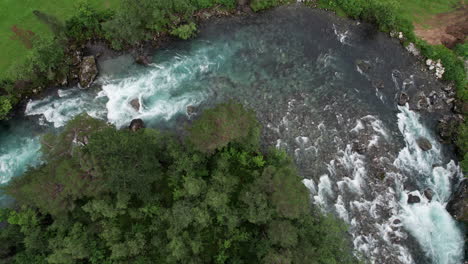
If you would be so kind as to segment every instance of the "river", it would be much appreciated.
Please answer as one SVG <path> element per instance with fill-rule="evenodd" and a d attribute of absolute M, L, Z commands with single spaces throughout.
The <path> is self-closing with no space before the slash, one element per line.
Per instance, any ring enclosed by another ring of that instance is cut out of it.
<path fill-rule="evenodd" d="M 148 126 L 180 129 L 181 123 L 194 118 L 202 109 L 227 100 L 236 100 L 255 110 L 263 128 L 262 136 L 265 147 L 271 146 L 283 149 L 292 155 L 311 194 L 311 200 L 325 212 L 333 213 L 349 225 L 349 231 L 356 255 L 372 263 L 435 263 L 440 264 L 463 263 L 464 238 L 460 227 L 444 208 L 456 183 L 463 177 L 449 146 L 440 144 L 434 132 L 435 123 L 440 113 L 430 106 L 427 111 L 416 111 L 409 106 L 398 106 L 396 98 L 398 93 L 405 90 L 412 98 L 422 91 L 441 93 L 444 85 L 423 68 L 420 62 L 406 51 L 397 40 L 376 31 L 374 27 L 334 16 L 326 12 L 297 6 L 279 8 L 253 17 L 237 17 L 215 20 L 203 26 L 198 37 L 190 41 L 175 42 L 168 48 L 155 52 L 152 65 L 145 67 L 134 64 L 129 56 L 116 57 L 100 63 L 99 88 L 84 90 L 77 87 L 62 89 L 42 99 L 28 102 L 24 116 L 0 125 L 0 179 L 3 184 L 22 174 L 30 166 L 41 165 L 39 137 L 45 132 L 58 131 L 75 115 L 84 112 L 112 123 L 121 128 L 127 126 L 133 118 L 142 118 Z M 416 142 L 423 136 L 433 145 L 429 151 L 422 151 Z M 408 195 L 418 196 L 421 202 L 408 204 Z M 136 98 L 141 106 L 136 110 L 129 103 Z M 195 113 L 186 114 L 188 105 Z"/>

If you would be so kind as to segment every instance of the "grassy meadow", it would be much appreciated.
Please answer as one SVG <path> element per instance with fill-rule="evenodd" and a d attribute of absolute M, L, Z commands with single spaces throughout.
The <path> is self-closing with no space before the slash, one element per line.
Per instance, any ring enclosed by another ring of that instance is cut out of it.
<path fill-rule="evenodd" d="M 449 12 L 454 10 L 461 5 L 464 1 L 456 0 L 396 0 L 400 3 L 402 15 L 414 23 L 424 25 L 424 21 L 428 19 L 437 14 Z"/>
<path fill-rule="evenodd" d="M 15 25 L 18 28 L 30 31 L 37 35 L 43 36 L 52 34 L 48 27 L 40 22 L 33 13 L 34 9 L 50 15 L 54 16 L 63 22 L 74 14 L 78 1 L 74 0 L 0 0 L 0 45 L 1 49 L 0 56 L 0 79 L 7 76 L 8 70 L 15 62 L 22 61 L 26 58 L 28 50 L 22 42 L 17 39 L 13 39 L 14 35 L 12 29 Z M 89 0 L 88 2 L 94 7 L 99 9 L 115 7 L 119 0 Z"/>

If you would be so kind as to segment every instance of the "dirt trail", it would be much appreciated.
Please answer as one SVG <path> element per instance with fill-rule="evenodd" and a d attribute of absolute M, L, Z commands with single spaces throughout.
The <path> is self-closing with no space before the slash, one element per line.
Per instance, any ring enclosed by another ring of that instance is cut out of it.
<path fill-rule="evenodd" d="M 415 34 L 429 43 L 435 45 L 442 44 L 450 48 L 459 43 L 463 43 L 467 39 L 468 33 L 468 5 L 463 3 L 463 6 L 451 12 L 438 14 L 425 21 L 421 24 L 415 24 Z"/>

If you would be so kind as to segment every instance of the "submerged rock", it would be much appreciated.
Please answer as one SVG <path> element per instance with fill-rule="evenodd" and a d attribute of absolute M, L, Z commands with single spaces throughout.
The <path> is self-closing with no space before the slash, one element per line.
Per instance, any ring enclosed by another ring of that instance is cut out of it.
<path fill-rule="evenodd" d="M 460 221 L 468 222 L 468 179 L 465 178 L 465 179 L 461 181 L 456 190 L 452 195 L 446 207 L 447 211 L 456 219 Z"/>
<path fill-rule="evenodd" d="M 424 151 L 428 151 L 428 150 L 432 149 L 432 145 L 428 139 L 423 137 L 421 137 L 416 140 L 416 141 L 420 149 Z"/>
<path fill-rule="evenodd" d="M 407 200 L 408 204 L 420 203 L 419 202 L 421 201 L 420 197 L 415 195 L 409 194 L 408 197 L 408 202 Z"/>
<path fill-rule="evenodd" d="M 151 58 L 148 56 L 144 55 L 140 55 L 136 57 L 135 61 L 136 63 L 141 65 L 148 66 L 151 62 Z"/>
<path fill-rule="evenodd" d="M 369 62 L 362 60 L 358 60 L 357 59 L 356 64 L 362 72 L 366 73 L 370 71 L 371 67 L 371 64 Z"/>
<path fill-rule="evenodd" d="M 186 107 L 186 112 L 188 116 L 191 116 L 195 114 L 196 112 L 196 108 L 197 107 L 193 106 L 190 105 Z"/>
<path fill-rule="evenodd" d="M 130 130 L 134 132 L 138 131 L 140 129 L 145 128 L 144 121 L 141 119 L 133 119 L 130 124 L 129 127 Z"/>
<path fill-rule="evenodd" d="M 140 99 L 136 98 L 132 100 L 131 99 L 130 104 L 134 110 L 138 112 L 140 108 L 141 105 L 139 100 Z"/>
<path fill-rule="evenodd" d="M 95 79 L 98 73 L 98 71 L 96 63 L 94 56 L 86 56 L 88 57 L 84 57 L 80 65 L 80 69 L 79 78 L 81 87 L 86 88 L 88 88 L 92 83 Z"/>

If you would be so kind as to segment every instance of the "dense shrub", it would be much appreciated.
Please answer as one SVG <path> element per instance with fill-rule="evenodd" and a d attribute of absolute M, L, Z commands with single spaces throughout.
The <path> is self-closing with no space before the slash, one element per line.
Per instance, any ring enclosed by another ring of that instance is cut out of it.
<path fill-rule="evenodd" d="M 68 65 L 65 54 L 63 43 L 54 38 L 47 37 L 39 38 L 41 37 L 36 37 L 33 42 L 33 48 L 29 51 L 26 62 L 21 62 L 14 66 L 10 72 L 10 76 L 17 80 L 33 80 L 38 86 L 49 81 L 52 81 L 60 75 L 66 74 L 68 70 Z"/>
<path fill-rule="evenodd" d="M 251 9 L 256 12 L 263 10 L 278 6 L 282 4 L 286 4 L 295 2 L 296 1 L 288 0 L 252 0 L 250 4 Z"/>
<path fill-rule="evenodd" d="M 9 97 L 5 96 L 0 96 L 0 120 L 5 119 L 12 108 L 11 102 Z"/>
<path fill-rule="evenodd" d="M 461 44 L 456 45 L 454 49 L 455 53 L 459 56 L 466 60 L 468 59 L 468 41 L 467 43 Z"/>
<path fill-rule="evenodd" d="M 95 37 L 101 37 L 104 35 L 104 31 L 102 30 L 101 23 L 108 20 L 112 17 L 112 11 L 98 11 L 92 8 L 89 4 L 85 3 L 80 3 L 78 6 L 76 15 L 66 21 L 65 27 L 66 29 L 66 35 L 69 39 L 74 40 L 79 42 L 83 42 L 91 39 Z"/>
<path fill-rule="evenodd" d="M 190 22 L 190 23 L 179 26 L 171 31 L 171 34 L 180 38 L 186 40 L 196 35 L 197 29 L 196 24 L 192 22 Z"/>
<path fill-rule="evenodd" d="M 16 210 L 0 210 L 0 220 L 6 223 L 0 231 L 0 254 L 5 251 L 14 263 L 88 263 L 92 264 L 133 263 L 145 264 L 164 263 L 355 263 L 343 224 L 330 216 L 324 215 L 310 204 L 309 193 L 297 173 L 290 158 L 284 153 L 276 150 L 266 153 L 259 151 L 259 133 L 247 133 L 243 139 L 254 144 L 228 141 L 238 137 L 229 137 L 211 153 L 203 153 L 188 145 L 181 144 L 175 137 L 150 129 L 142 129 L 136 132 L 115 129 L 84 115 L 68 124 L 64 135 L 54 136 L 52 152 L 60 155 L 46 155 L 48 163 L 14 179 L 6 189 L 19 203 Z M 246 119 L 243 115 L 225 113 L 233 109 L 240 113 L 247 113 L 237 105 L 221 105 L 210 112 L 220 114 L 221 119 L 230 115 L 234 124 L 243 124 Z M 213 126 L 213 118 L 202 116 L 195 124 L 209 134 L 218 134 L 217 126 Z M 188 143 L 213 139 L 198 133 L 190 133 Z M 81 144 L 74 143 L 73 131 L 86 131 L 78 135 Z"/>
<path fill-rule="evenodd" d="M 462 167 L 465 172 L 468 172 L 468 122 L 466 121 L 461 125 L 460 126 L 458 132 L 457 145 L 459 149 L 459 151 L 463 157 L 463 161 L 461 163 Z"/>

